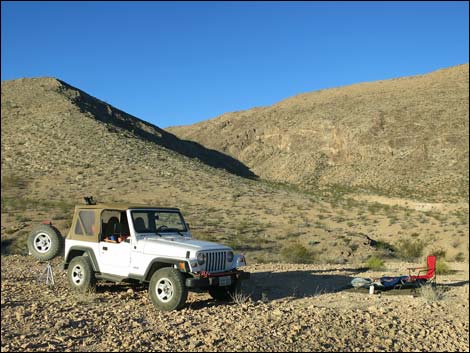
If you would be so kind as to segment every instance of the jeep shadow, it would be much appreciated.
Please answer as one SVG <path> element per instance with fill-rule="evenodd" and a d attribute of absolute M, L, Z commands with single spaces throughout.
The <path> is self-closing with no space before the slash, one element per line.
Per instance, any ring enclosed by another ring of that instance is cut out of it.
<path fill-rule="evenodd" d="M 250 295 L 253 300 L 266 300 L 271 301 L 291 297 L 298 298 L 311 297 L 327 293 L 331 293 L 343 290 L 349 287 L 352 277 L 344 275 L 328 274 L 317 274 L 317 271 L 311 270 L 297 270 L 299 271 L 277 272 L 255 272 L 251 274 L 251 279 L 243 284 L 243 290 L 246 295 Z"/>
<path fill-rule="evenodd" d="M 346 275 L 326 274 L 322 274 L 329 271 L 305 270 L 297 270 L 299 271 L 277 272 L 251 272 L 251 279 L 242 283 L 242 296 L 255 301 L 261 300 L 265 302 L 287 298 L 302 298 L 315 296 L 327 293 L 331 293 L 341 291 L 350 287 L 352 277 Z M 206 300 L 201 300 L 196 303 L 191 303 L 191 310 L 198 310 L 212 306 L 227 305 L 235 304 L 228 302 L 217 302 L 211 299 Z M 344 269 L 344 271 L 351 272 L 358 272 L 361 270 L 353 269 Z"/>

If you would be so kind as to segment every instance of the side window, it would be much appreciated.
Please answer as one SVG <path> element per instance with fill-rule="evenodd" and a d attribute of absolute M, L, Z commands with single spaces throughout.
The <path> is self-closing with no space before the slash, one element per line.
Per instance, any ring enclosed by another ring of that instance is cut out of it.
<path fill-rule="evenodd" d="M 95 223 L 95 212 L 93 211 L 80 211 L 79 213 L 79 217 L 83 225 L 84 229 L 86 235 L 90 236 L 94 235 L 93 226 Z M 76 233 L 79 234 L 83 234 L 81 233 Z"/>
<path fill-rule="evenodd" d="M 120 220 L 121 216 L 121 212 L 116 210 L 104 210 L 101 215 L 102 238 L 103 237 L 114 235 L 120 236 L 121 232 L 121 224 Z"/>
<path fill-rule="evenodd" d="M 148 212 L 134 212 L 136 211 L 132 212 L 132 216 L 135 230 L 140 233 L 147 232 L 149 231 L 149 225 L 150 227 L 149 220 L 149 216 Z"/>
<path fill-rule="evenodd" d="M 93 227 L 95 222 L 95 212 L 93 211 L 83 210 L 85 211 L 80 211 L 78 217 L 77 221 L 75 225 L 75 234 L 82 235 L 86 235 L 90 236 L 94 235 L 94 231 Z"/>

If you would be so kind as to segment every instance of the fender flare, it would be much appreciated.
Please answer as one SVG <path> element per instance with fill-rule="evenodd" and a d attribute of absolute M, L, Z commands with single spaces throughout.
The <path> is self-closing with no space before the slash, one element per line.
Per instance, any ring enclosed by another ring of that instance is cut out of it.
<path fill-rule="evenodd" d="M 64 261 L 63 268 L 65 270 L 67 269 L 70 262 L 74 257 L 79 256 L 87 256 L 89 259 L 91 263 L 92 267 L 95 272 L 100 272 L 98 262 L 94 253 L 93 249 L 88 247 L 82 246 L 76 245 L 78 246 L 73 246 L 70 248 Z"/>
<path fill-rule="evenodd" d="M 150 281 L 150 277 L 151 273 L 149 272 L 155 267 L 153 266 L 157 264 L 157 268 L 157 270 L 161 268 L 167 267 L 171 267 L 167 265 L 177 265 L 182 262 L 186 263 L 185 264 L 185 270 L 189 272 L 189 265 L 187 261 L 182 259 L 159 258 L 154 258 L 148 265 L 144 275 L 143 278 L 144 281 Z M 158 265 L 159 264 L 161 264 L 161 266 Z"/>

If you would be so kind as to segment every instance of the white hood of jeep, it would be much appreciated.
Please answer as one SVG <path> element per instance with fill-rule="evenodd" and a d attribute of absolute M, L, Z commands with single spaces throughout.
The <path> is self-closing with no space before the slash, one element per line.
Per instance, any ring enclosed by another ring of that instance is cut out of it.
<path fill-rule="evenodd" d="M 195 256 L 195 252 L 203 250 L 205 251 L 220 250 L 231 250 L 231 248 L 227 246 L 218 243 L 196 240 L 189 238 L 184 238 L 178 235 L 174 237 L 170 236 L 158 237 L 147 237 L 139 241 L 139 246 L 145 254 L 166 255 L 170 254 L 174 256 L 185 257 L 187 251 L 191 251 L 191 256 Z"/>

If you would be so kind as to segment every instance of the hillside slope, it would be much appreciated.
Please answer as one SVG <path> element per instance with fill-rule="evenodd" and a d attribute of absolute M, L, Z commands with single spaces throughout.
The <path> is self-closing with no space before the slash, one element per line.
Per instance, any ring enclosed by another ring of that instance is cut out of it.
<path fill-rule="evenodd" d="M 246 164 L 258 175 L 266 179 L 297 184 L 306 189 L 313 190 L 326 185 L 370 190 L 387 195 L 433 201 L 459 201 L 468 199 L 469 103 L 469 78 L 468 63 L 423 75 L 354 85 L 302 94 L 282 101 L 272 106 L 230 113 L 190 126 L 171 127 L 167 130 L 182 138 L 196 141 L 206 146 L 228 154 Z"/>
<path fill-rule="evenodd" d="M 194 142 L 184 141 L 150 123 L 128 114 L 62 81 L 52 78 L 33 78 L 2 82 L 2 128 L 9 132 L 15 126 L 24 132 L 34 126 L 36 138 L 42 139 L 55 138 L 58 144 L 76 145 L 84 150 L 97 144 L 106 143 L 106 132 L 115 133 L 124 139 L 134 137 L 144 141 L 153 142 L 157 148 L 161 147 L 191 158 L 195 158 L 212 167 L 224 169 L 232 173 L 246 177 L 251 177 L 255 176 L 246 166 L 234 159 L 220 152 L 208 149 Z M 6 145 L 14 144 L 11 133 L 2 134 Z M 84 164 L 84 159 L 91 156 L 76 156 L 70 155 L 73 159 L 77 158 L 78 163 Z M 106 127 L 101 131 L 95 131 L 95 126 Z M 35 141 L 27 141 L 26 146 Z M 96 122 L 105 123 L 97 126 Z M 87 160 L 91 165 L 93 160 Z M 45 149 L 50 146 L 45 144 Z M 16 142 L 22 144 L 21 140 Z M 13 145 L 9 148 L 15 149 Z"/>
<path fill-rule="evenodd" d="M 360 263 L 373 255 L 391 255 L 386 244 L 400 246 L 400 241 L 411 239 L 422 242 L 423 251 L 444 251 L 446 258 L 459 261 L 468 259 L 468 203 L 453 208 L 446 205 L 430 205 L 425 213 L 403 200 L 403 206 L 380 204 L 368 199 L 358 199 L 338 193 L 335 188 L 324 193 L 306 193 L 301 190 L 260 180 L 241 177 L 220 168 L 214 168 L 196 158 L 189 158 L 188 148 L 197 144 L 182 141 L 156 127 L 131 116 L 56 79 L 40 78 L 2 82 L 1 137 L 2 179 L 1 218 L 2 254 L 14 253 L 25 254 L 25 240 L 32 227 L 46 219 L 52 220 L 64 235 L 68 232 L 74 204 L 83 203 L 83 196 L 93 195 L 100 202 L 124 201 L 155 204 L 180 208 L 189 222 L 195 237 L 222 242 L 247 255 L 249 262 L 260 261 Z M 198 146 L 200 153 L 222 158 L 222 154 Z M 249 170 L 239 163 L 238 174 L 249 174 Z M 221 160 L 231 165 L 230 158 Z M 395 257 L 404 255 L 397 250 Z"/>

